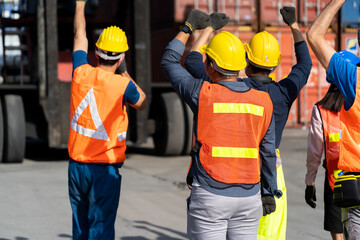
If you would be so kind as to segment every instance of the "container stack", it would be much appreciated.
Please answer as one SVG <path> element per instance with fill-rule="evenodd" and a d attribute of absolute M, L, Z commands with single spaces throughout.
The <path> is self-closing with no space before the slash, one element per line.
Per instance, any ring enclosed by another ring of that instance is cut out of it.
<path fill-rule="evenodd" d="M 231 32 L 240 38 L 243 43 L 248 42 L 251 37 L 257 32 L 265 30 L 272 34 L 278 39 L 282 56 L 281 64 L 277 68 L 272 75 L 274 81 L 279 81 L 288 75 L 296 61 L 294 49 L 294 44 L 290 28 L 283 21 L 279 10 L 285 6 L 292 6 L 296 8 L 297 17 L 300 28 L 304 36 L 309 28 L 323 8 L 329 3 L 329 0 L 175 0 L 175 21 L 182 24 L 190 11 L 195 8 L 199 9 L 205 12 L 210 13 L 217 11 L 226 13 L 232 21 L 222 29 Z M 326 81 L 326 72 L 310 49 L 313 66 L 307 85 L 303 88 L 298 98 L 293 105 L 288 119 L 287 126 L 297 126 L 307 125 L 310 121 L 313 105 L 323 97 L 328 89 L 329 85 Z M 340 13 L 333 21 L 327 33 L 326 38 L 329 42 L 337 51 L 344 50 L 350 51 L 358 55 L 357 31 L 360 26 L 360 0 L 348 0 L 341 9 Z M 241 74 L 245 77 L 244 73 Z"/>

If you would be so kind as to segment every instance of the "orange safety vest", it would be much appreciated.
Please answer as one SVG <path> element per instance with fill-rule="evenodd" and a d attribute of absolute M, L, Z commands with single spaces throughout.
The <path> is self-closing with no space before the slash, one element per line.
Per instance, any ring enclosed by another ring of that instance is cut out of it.
<path fill-rule="evenodd" d="M 351 107 L 347 112 L 343 106 L 340 113 L 341 128 L 340 141 L 340 156 L 338 166 L 339 169 L 351 172 L 360 172 L 360 71 L 357 67 L 357 81 L 356 94 L 353 105 Z"/>
<path fill-rule="evenodd" d="M 200 163 L 208 174 L 214 179 L 221 182 L 229 184 L 241 183 L 246 184 L 254 184 L 260 182 L 260 166 L 259 145 L 266 133 L 272 119 L 273 107 L 270 97 L 267 93 L 251 89 L 249 91 L 240 93 L 231 90 L 219 84 L 212 84 L 204 82 L 200 92 L 197 133 L 197 139 L 201 146 L 199 153 Z"/>
<path fill-rule="evenodd" d="M 318 108 L 321 115 L 324 136 L 325 150 L 325 154 L 327 174 L 328 182 L 333 191 L 335 182 L 334 171 L 338 170 L 337 166 L 339 159 L 339 148 L 340 142 L 339 144 L 340 132 L 340 112 L 336 112 L 324 109 L 321 105 L 317 105 Z"/>
<path fill-rule="evenodd" d="M 128 126 L 128 118 L 125 104 L 123 104 L 123 97 L 126 89 L 130 81 L 128 78 L 104 70 L 98 67 L 95 68 L 87 64 L 76 68 L 73 75 L 73 79 L 71 87 L 71 99 L 70 118 L 71 124 L 69 136 L 68 147 L 69 155 L 73 160 L 86 163 L 121 163 L 125 161 L 126 139 L 126 134 Z"/>

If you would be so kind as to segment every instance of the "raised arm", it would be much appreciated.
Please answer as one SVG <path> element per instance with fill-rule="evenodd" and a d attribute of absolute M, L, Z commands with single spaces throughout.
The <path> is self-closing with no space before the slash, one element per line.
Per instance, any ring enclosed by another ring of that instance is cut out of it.
<path fill-rule="evenodd" d="M 290 7 L 286 6 L 279 10 L 282 16 L 284 21 L 290 28 L 292 32 L 293 38 L 295 43 L 299 42 L 304 41 L 304 39 L 301 33 L 298 25 L 296 21 L 296 16 L 295 9 L 294 7 Z"/>
<path fill-rule="evenodd" d="M 186 68 L 193 77 L 198 78 L 211 82 L 210 78 L 206 74 L 201 51 L 199 50 L 201 46 L 206 45 L 209 41 L 215 31 L 220 29 L 224 26 L 229 22 L 229 18 L 223 13 L 212 13 L 210 16 L 210 26 L 206 27 L 195 41 L 194 45 L 192 47 L 190 52 L 187 56 L 185 63 Z"/>
<path fill-rule="evenodd" d="M 332 47 L 325 39 L 325 35 L 328 28 L 332 20 L 343 4 L 344 4 L 345 0 L 332 0 L 322 11 L 318 16 L 315 21 L 310 28 L 307 33 L 307 37 L 309 45 L 324 68 L 328 71 L 329 65 L 331 58 L 336 52 Z"/>
<path fill-rule="evenodd" d="M 80 50 L 84 50 L 87 54 L 88 48 L 88 40 L 86 36 L 86 29 L 85 12 L 85 8 L 86 0 L 82 0 L 82 1 L 77 0 L 76 3 L 75 13 L 74 20 L 74 41 L 73 52 Z"/>

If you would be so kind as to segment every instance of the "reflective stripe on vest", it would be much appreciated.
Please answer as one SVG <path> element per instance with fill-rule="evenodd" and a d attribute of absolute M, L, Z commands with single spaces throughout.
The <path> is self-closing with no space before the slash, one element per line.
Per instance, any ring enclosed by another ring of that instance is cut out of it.
<path fill-rule="evenodd" d="M 331 133 L 327 136 L 329 136 L 329 141 L 332 142 L 339 142 L 340 138 L 340 132 L 338 133 Z"/>
<path fill-rule="evenodd" d="M 215 103 L 213 104 L 214 108 L 214 113 L 247 113 L 256 115 L 260 116 L 264 116 L 263 115 L 264 108 L 261 106 L 257 106 L 252 104 L 236 103 Z"/>
<path fill-rule="evenodd" d="M 360 68 L 357 68 L 357 83 L 356 94 L 353 105 L 351 107 L 347 112 L 344 108 L 344 104 L 340 113 L 341 126 L 340 143 L 340 154 L 338 166 L 339 169 L 351 172 L 360 172 Z"/>
<path fill-rule="evenodd" d="M 200 92 L 197 132 L 198 140 L 201 144 L 199 155 L 200 162 L 206 172 L 214 179 L 221 182 L 230 184 L 237 183 L 254 184 L 260 182 L 260 168 L 259 145 L 266 133 L 271 121 L 272 115 L 272 103 L 269 94 L 252 89 L 246 92 L 239 93 L 231 90 L 219 84 L 212 84 L 204 82 Z"/>
<path fill-rule="evenodd" d="M 126 147 L 125 143 L 128 124 L 128 118 L 125 105 L 123 103 L 123 96 L 130 79 L 103 70 L 99 68 L 95 68 L 89 65 L 83 65 L 75 69 L 71 89 L 71 106 L 70 113 L 71 113 L 69 138 L 68 145 L 69 155 L 73 160 L 88 163 L 122 163 L 125 159 L 125 153 Z"/>
<path fill-rule="evenodd" d="M 340 142 L 339 144 L 340 132 L 340 112 L 336 112 L 325 109 L 320 106 L 322 105 L 317 105 L 322 119 L 322 123 L 324 135 L 325 154 L 327 174 L 328 181 L 331 188 L 334 189 L 334 181 L 335 183 L 334 171 L 338 169 L 337 165 L 339 160 L 339 148 Z"/>
<path fill-rule="evenodd" d="M 212 156 L 215 157 L 219 157 L 238 158 L 258 158 L 258 149 L 256 148 L 239 148 L 221 147 L 213 147 L 212 150 Z"/>

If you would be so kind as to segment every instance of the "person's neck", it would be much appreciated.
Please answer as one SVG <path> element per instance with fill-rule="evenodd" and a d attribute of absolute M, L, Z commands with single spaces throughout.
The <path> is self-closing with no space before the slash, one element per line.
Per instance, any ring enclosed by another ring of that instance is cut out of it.
<path fill-rule="evenodd" d="M 215 83 L 222 81 L 235 81 L 236 83 L 237 79 L 237 76 L 231 76 L 233 77 L 228 77 L 224 78 L 220 77 L 217 77 L 211 80 Z"/>
<path fill-rule="evenodd" d="M 117 65 L 111 66 L 99 65 L 98 67 L 106 71 L 110 72 L 115 73 L 117 67 L 115 66 Z"/>
<path fill-rule="evenodd" d="M 268 75 L 259 73 L 252 73 L 247 76 L 249 77 L 253 77 L 257 76 L 268 77 Z"/>

